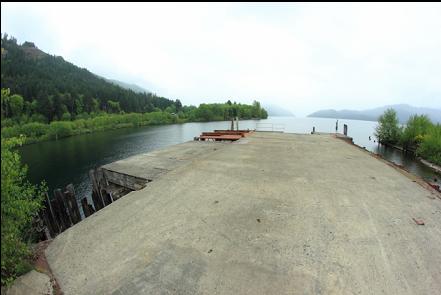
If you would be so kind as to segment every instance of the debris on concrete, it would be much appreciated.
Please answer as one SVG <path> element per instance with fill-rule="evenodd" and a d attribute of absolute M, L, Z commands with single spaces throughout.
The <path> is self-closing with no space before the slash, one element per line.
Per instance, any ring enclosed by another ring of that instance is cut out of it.
<path fill-rule="evenodd" d="M 436 191 L 441 192 L 441 190 L 440 185 L 434 183 L 428 182 L 427 182 L 430 186 L 436 190 Z"/>
<path fill-rule="evenodd" d="M 424 221 L 420 219 L 412 218 L 415 222 L 417 225 L 425 225 Z"/>

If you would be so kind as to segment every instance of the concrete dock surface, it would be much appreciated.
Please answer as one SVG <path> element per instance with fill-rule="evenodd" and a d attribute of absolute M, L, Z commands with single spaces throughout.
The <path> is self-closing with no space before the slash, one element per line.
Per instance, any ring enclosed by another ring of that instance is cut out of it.
<path fill-rule="evenodd" d="M 140 156 L 110 164 L 108 168 L 142 177 L 149 177 L 152 166 L 143 168 L 149 158 L 164 172 L 141 190 L 132 192 L 57 236 L 45 252 L 51 268 L 65 294 L 441 294 L 441 199 L 434 193 L 367 152 L 329 135 L 303 135 L 257 132 L 232 144 L 219 143 L 191 142 L 155 152 L 162 160 Z M 424 220 L 424 225 L 418 225 L 413 219 Z"/>

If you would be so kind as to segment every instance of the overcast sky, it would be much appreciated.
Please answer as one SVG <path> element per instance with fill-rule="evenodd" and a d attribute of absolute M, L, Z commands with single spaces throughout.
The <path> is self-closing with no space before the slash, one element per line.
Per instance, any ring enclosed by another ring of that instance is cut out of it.
<path fill-rule="evenodd" d="M 102 76 L 136 84 L 160 95 L 173 99 L 179 98 L 185 104 L 198 104 L 204 102 L 223 102 L 229 99 L 250 104 L 255 98 L 263 103 L 278 104 L 300 117 L 319 109 L 330 108 L 364 109 L 388 104 L 405 103 L 422 107 L 441 107 L 441 3 L 411 4 L 287 4 L 219 4 L 126 3 L 74 4 L 14 4 L 1 2 L 1 31 L 17 38 L 19 43 L 30 40 L 45 52 L 62 56 L 67 60 Z"/>

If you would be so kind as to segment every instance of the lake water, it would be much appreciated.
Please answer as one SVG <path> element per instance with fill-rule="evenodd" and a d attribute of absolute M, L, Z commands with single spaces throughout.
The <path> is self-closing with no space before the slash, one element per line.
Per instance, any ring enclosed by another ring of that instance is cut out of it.
<path fill-rule="evenodd" d="M 29 166 L 29 178 L 31 182 L 38 183 L 44 180 L 48 184 L 50 195 L 55 188 L 64 188 L 68 183 L 73 183 L 78 197 L 92 194 L 88 173 L 90 169 L 138 154 L 191 140 L 202 132 L 217 129 L 229 129 L 231 122 L 222 122 L 192 123 L 120 129 L 76 136 L 55 141 L 51 141 L 28 145 L 19 149 L 23 162 Z M 348 124 L 348 135 L 353 137 L 355 144 L 362 146 L 371 151 L 382 154 L 385 158 L 407 167 L 410 171 L 427 179 L 432 179 L 436 176 L 433 171 L 412 158 L 394 149 L 383 147 L 374 142 L 374 130 L 378 122 L 339 119 L 339 132 L 343 134 L 343 124 Z M 316 132 L 335 133 L 336 119 L 315 118 L 271 117 L 264 120 L 248 120 L 239 122 L 239 129 L 280 130 L 291 133 L 310 133 L 314 125 Z"/>

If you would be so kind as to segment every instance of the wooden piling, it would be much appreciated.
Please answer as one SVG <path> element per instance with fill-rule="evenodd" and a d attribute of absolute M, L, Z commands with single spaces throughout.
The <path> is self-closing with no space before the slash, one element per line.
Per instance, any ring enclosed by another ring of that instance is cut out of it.
<path fill-rule="evenodd" d="M 102 188 L 104 189 L 101 189 L 101 194 L 103 197 L 104 202 L 105 206 L 106 206 L 112 203 L 112 198 L 110 194 L 111 193 L 108 193 L 106 189 Z"/>
<path fill-rule="evenodd" d="M 60 231 L 61 233 L 72 225 L 72 223 L 65 204 L 63 198 L 63 194 L 60 189 L 56 189 L 55 191 L 54 189 L 54 196 L 55 198 L 53 204 L 54 211 L 61 226 Z"/>
<path fill-rule="evenodd" d="M 101 196 L 101 194 L 96 175 L 96 170 L 93 169 L 89 171 L 89 175 L 92 183 L 92 196 L 93 204 L 95 211 L 97 211 L 105 207 L 104 202 Z"/>
<path fill-rule="evenodd" d="M 80 211 L 79 204 L 75 196 L 74 185 L 68 184 L 63 193 L 61 189 L 54 190 L 54 198 L 51 199 L 46 192 L 46 197 L 43 201 L 44 208 L 38 213 L 40 218 L 43 222 L 43 228 L 46 238 L 48 239 L 52 238 L 61 233 L 73 225 L 81 221 L 82 217 Z M 86 197 L 80 201 L 85 217 L 92 215 L 96 211 L 92 205 L 88 201 Z M 103 204 L 101 208 L 105 207 L 102 199 L 95 196 L 97 207 Z M 107 200 L 106 200 L 106 202 L 112 202 Z"/>
<path fill-rule="evenodd" d="M 80 205 L 86 218 L 99 210 L 110 204 L 124 193 L 132 190 L 123 186 L 115 191 L 115 185 L 111 177 L 110 182 L 108 181 L 107 176 L 102 168 L 89 170 L 89 174 L 92 185 L 92 204 L 90 204 L 87 198 L 83 198 L 79 203 L 76 199 L 74 186 L 71 184 L 67 185 L 64 190 L 58 189 L 54 189 L 54 198 L 51 200 L 47 194 L 44 203 L 44 209 L 39 214 L 40 219 L 43 221 L 45 233 L 47 238 L 54 237 L 82 220 L 82 216 L 80 212 Z M 131 184 L 133 181 L 134 189 L 139 189 L 145 186 L 146 180 L 142 179 L 142 181 L 138 179 L 134 180 L 129 179 Z"/>
<path fill-rule="evenodd" d="M 60 227 L 55 218 L 49 197 L 49 196 L 46 192 L 46 197 L 43 201 L 43 205 L 44 207 L 41 213 L 41 217 L 46 227 L 48 228 L 50 236 L 53 237 L 59 233 L 60 231 Z"/>
<path fill-rule="evenodd" d="M 81 217 L 77 201 L 75 195 L 75 193 L 74 188 L 72 184 L 69 184 L 66 188 L 65 192 L 64 193 L 64 199 L 73 225 L 81 221 Z"/>
<path fill-rule="evenodd" d="M 100 180 L 99 183 L 101 194 L 103 200 L 105 205 L 106 206 L 112 203 L 113 201 L 113 199 L 109 189 L 109 183 L 105 174 L 102 168 L 101 167 L 98 171 Z"/>
<path fill-rule="evenodd" d="M 84 214 L 86 218 L 96 212 L 94 210 L 92 205 L 90 205 L 86 197 L 81 200 L 81 204 L 83 209 Z"/>

